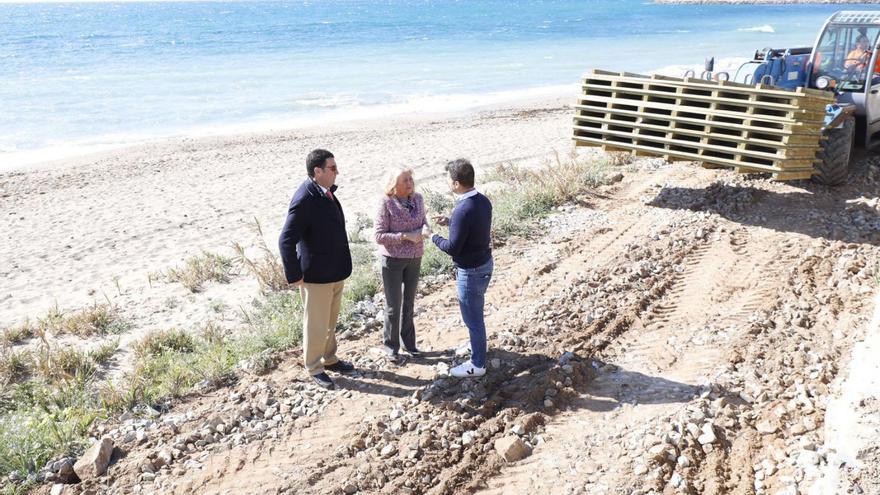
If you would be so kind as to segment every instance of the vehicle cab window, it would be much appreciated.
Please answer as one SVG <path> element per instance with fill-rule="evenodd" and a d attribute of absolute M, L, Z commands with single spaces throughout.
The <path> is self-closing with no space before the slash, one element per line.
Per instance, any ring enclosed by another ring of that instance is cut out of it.
<path fill-rule="evenodd" d="M 832 26 L 825 32 L 820 40 L 813 62 L 813 79 L 824 76 L 831 79 L 832 86 L 841 91 L 854 92 L 864 91 L 869 76 L 880 75 L 880 67 L 871 67 L 871 61 L 878 44 L 879 27 Z M 877 77 L 872 77 L 871 84 L 875 84 Z"/>

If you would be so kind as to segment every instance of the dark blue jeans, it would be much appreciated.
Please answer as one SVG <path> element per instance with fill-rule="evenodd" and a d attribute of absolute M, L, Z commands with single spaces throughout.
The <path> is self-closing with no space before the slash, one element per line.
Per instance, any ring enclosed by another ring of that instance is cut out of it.
<path fill-rule="evenodd" d="M 472 353 L 471 361 L 475 367 L 485 368 L 487 347 L 486 340 L 486 332 L 484 320 L 484 310 L 485 294 L 491 279 L 494 266 L 492 258 L 489 261 L 479 267 L 467 269 L 459 267 L 456 271 L 456 277 L 458 296 L 462 318 L 469 331 Z"/>

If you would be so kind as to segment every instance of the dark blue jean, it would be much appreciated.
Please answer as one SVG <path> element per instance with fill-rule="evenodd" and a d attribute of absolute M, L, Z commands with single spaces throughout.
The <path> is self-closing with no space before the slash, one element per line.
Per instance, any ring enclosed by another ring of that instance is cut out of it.
<path fill-rule="evenodd" d="M 462 318 L 469 331 L 472 353 L 471 361 L 475 367 L 485 368 L 487 347 L 486 340 L 486 332 L 484 320 L 484 310 L 485 294 L 491 279 L 494 266 L 492 258 L 489 261 L 479 267 L 467 269 L 459 267 L 456 271 L 456 277 L 458 296 Z"/>

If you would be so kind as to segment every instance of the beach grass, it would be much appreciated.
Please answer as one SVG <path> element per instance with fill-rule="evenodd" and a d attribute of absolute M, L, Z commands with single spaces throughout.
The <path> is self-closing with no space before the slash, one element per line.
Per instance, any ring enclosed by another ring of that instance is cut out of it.
<path fill-rule="evenodd" d="M 23 323 L 4 329 L 0 337 L 0 346 L 9 346 L 18 344 L 37 335 L 34 327 L 28 318 Z"/>
<path fill-rule="evenodd" d="M 221 283 L 228 283 L 234 272 L 233 258 L 209 252 L 203 251 L 201 255 L 193 256 L 187 259 L 181 267 L 169 269 L 164 276 L 170 282 L 179 283 L 193 293 L 200 292 L 203 288 L 204 284 L 210 281 Z"/>
<path fill-rule="evenodd" d="M 28 350 L 18 350 L 4 345 L 0 350 L 0 383 L 7 384 L 19 381 L 28 375 L 32 366 L 32 356 Z"/>
<path fill-rule="evenodd" d="M 611 157 L 598 158 L 593 157 L 583 158 L 573 153 L 564 159 L 557 153 L 554 160 L 547 162 L 536 168 L 515 166 L 511 164 L 501 164 L 488 174 L 487 180 L 491 182 L 499 181 L 505 185 L 502 191 L 490 194 L 493 204 L 493 216 L 492 229 L 493 241 L 502 243 L 511 236 L 529 236 L 539 229 L 538 221 L 558 206 L 577 201 L 583 193 L 608 182 L 615 158 Z"/>
<path fill-rule="evenodd" d="M 125 332 L 130 328 L 130 324 L 121 315 L 117 307 L 108 303 L 95 303 L 90 306 L 71 313 L 65 313 L 57 305 L 52 308 L 42 317 L 37 320 L 37 324 L 32 333 L 38 337 L 48 333 L 56 335 L 67 334 L 83 337 L 98 335 L 117 334 Z"/>
<path fill-rule="evenodd" d="M 267 246 L 261 224 L 255 217 L 250 226 L 258 239 L 258 248 L 260 252 L 260 256 L 256 258 L 249 257 L 246 253 L 245 248 L 238 242 L 233 243 L 233 249 L 236 254 L 235 261 L 258 281 L 261 293 L 265 294 L 286 289 L 288 285 L 281 260 Z"/>

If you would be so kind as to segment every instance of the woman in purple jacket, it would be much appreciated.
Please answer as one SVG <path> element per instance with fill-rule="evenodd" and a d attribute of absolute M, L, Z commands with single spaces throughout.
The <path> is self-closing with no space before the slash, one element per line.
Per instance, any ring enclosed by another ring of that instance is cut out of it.
<path fill-rule="evenodd" d="M 415 192 L 412 169 L 394 168 L 388 172 L 382 199 L 375 220 L 375 239 L 378 244 L 381 257 L 382 276 L 386 302 L 384 328 L 384 346 L 394 363 L 403 364 L 399 354 L 401 339 L 405 350 L 414 357 L 419 354 L 416 344 L 414 317 L 414 304 L 424 246 L 423 227 L 427 226 L 425 205 L 422 195 Z"/>

